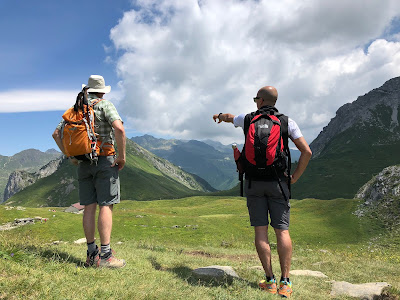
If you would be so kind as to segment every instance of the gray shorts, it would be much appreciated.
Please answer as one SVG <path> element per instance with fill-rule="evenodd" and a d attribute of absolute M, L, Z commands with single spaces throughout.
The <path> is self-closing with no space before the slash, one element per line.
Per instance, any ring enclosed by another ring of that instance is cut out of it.
<path fill-rule="evenodd" d="M 79 196 L 81 205 L 87 205 L 97 203 L 102 206 L 107 206 L 121 202 L 120 201 L 120 186 L 118 166 L 110 167 L 116 158 L 113 156 L 100 156 L 97 165 L 94 163 L 92 164 L 88 161 L 80 161 L 78 168 Z"/>
<path fill-rule="evenodd" d="M 286 230 L 289 228 L 290 214 L 290 203 L 285 200 L 280 187 L 277 181 L 258 181 L 252 180 L 250 189 L 248 186 L 248 179 L 245 183 L 245 190 L 247 198 L 247 205 L 249 213 L 251 226 L 266 226 L 269 224 L 268 219 L 268 214 L 269 214 L 271 226 L 276 229 L 281 229 Z M 282 187 L 286 195 L 289 196 L 288 186 L 286 182 L 281 182 Z"/>

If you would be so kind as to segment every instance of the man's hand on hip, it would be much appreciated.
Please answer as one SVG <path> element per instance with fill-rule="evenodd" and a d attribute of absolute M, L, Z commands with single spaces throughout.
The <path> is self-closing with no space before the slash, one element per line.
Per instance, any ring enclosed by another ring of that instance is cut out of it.
<path fill-rule="evenodd" d="M 116 166 L 116 165 L 118 166 L 118 170 L 121 171 L 124 167 L 126 160 L 125 162 L 125 158 L 117 157 L 114 162 L 111 166 L 112 167 Z"/>
<path fill-rule="evenodd" d="M 75 158 L 69 158 L 69 160 L 73 165 L 77 166 L 79 163 L 79 161 Z"/>

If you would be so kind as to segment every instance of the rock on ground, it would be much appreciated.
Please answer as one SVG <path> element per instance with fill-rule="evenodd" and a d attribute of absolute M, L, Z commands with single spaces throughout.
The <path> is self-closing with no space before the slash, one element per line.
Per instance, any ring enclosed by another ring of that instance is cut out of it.
<path fill-rule="evenodd" d="M 9 230 L 17 228 L 21 226 L 32 224 L 35 224 L 35 221 L 39 221 L 42 223 L 47 221 L 48 219 L 40 217 L 36 217 L 32 218 L 24 218 L 16 219 L 12 222 L 7 223 L 0 226 L 0 231 Z"/>
<path fill-rule="evenodd" d="M 336 297 L 336 296 L 345 295 L 365 300 L 370 300 L 377 299 L 386 289 L 391 288 L 389 284 L 385 282 L 366 283 L 362 284 L 353 284 L 343 281 L 339 282 L 333 281 L 331 296 Z"/>
<path fill-rule="evenodd" d="M 81 244 L 86 243 L 86 238 L 83 238 L 79 239 L 73 242 L 76 244 Z"/>
<path fill-rule="evenodd" d="M 300 276 L 308 276 L 324 278 L 328 278 L 329 277 L 319 271 L 305 270 L 293 270 L 289 272 L 291 275 Z"/>
<path fill-rule="evenodd" d="M 218 281 L 226 279 L 233 280 L 231 279 L 235 278 L 239 279 L 240 278 L 231 266 L 220 266 L 214 265 L 212 266 L 198 268 L 192 271 L 193 275 L 198 278 L 200 279 L 207 280 L 216 280 Z"/>

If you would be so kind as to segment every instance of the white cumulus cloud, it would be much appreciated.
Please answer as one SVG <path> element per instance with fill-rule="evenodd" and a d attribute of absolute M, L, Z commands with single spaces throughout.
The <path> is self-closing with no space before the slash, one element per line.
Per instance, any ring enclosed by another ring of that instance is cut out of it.
<path fill-rule="evenodd" d="M 12 90 L 10 91 L 0 92 L 0 112 L 4 113 L 15 112 L 44 111 L 65 110 L 72 106 L 77 93 L 72 91 L 50 91 L 46 90 L 42 91 L 38 90 Z"/>
<path fill-rule="evenodd" d="M 0 113 L 24 112 L 45 111 L 55 111 L 59 110 L 61 111 L 66 110 L 72 106 L 75 103 L 77 95 L 77 91 L 61 90 L 12 90 L 0 92 Z M 107 94 L 105 98 L 110 100 L 117 105 L 119 100 L 122 96 L 122 92 L 117 90 L 110 93 L 111 94 Z"/>
<path fill-rule="evenodd" d="M 118 24 L 111 30 L 110 37 L 120 56 L 117 62 L 117 73 L 121 80 L 120 87 L 124 95 L 118 106 L 127 117 L 125 124 L 139 132 L 170 136 L 187 139 L 212 139 L 227 143 L 234 141 L 243 142 L 242 131 L 227 124 L 215 124 L 212 120 L 212 115 L 219 112 L 244 113 L 256 110 L 252 98 L 263 85 L 274 85 L 279 91 L 277 107 L 297 122 L 309 143 L 329 121 L 340 106 L 379 86 L 389 79 L 400 75 L 400 49 L 399 34 L 392 32 L 385 37 L 394 20 L 400 16 L 400 2 L 395 0 L 374 1 L 370 0 L 308 0 L 304 1 L 290 0 L 137 0 L 135 4 L 135 10 L 125 12 Z"/>

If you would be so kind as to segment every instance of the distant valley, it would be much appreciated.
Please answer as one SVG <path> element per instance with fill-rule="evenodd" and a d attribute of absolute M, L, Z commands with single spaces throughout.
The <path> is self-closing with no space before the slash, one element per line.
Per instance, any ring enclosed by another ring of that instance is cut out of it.
<path fill-rule="evenodd" d="M 174 139 L 169 140 L 156 138 L 150 135 L 143 135 L 145 136 L 134 137 L 131 139 L 149 151 L 167 160 L 180 167 L 187 172 L 195 174 L 207 181 L 210 185 L 219 190 L 225 190 L 237 185 L 236 165 L 234 160 L 231 145 L 225 146 L 215 142 L 215 147 L 210 145 L 212 142 L 207 143 L 195 140 L 191 140 L 187 141 Z"/>
<path fill-rule="evenodd" d="M 238 175 L 236 172 L 236 165 L 233 156 L 233 151 L 231 145 L 223 145 L 222 143 L 209 140 L 204 141 L 192 140 L 167 139 L 157 138 L 150 135 L 132 137 L 131 139 L 149 151 L 163 158 L 164 158 L 188 172 L 198 175 L 205 180 L 216 189 L 221 190 L 229 190 L 238 184 Z M 297 150 L 291 150 L 292 158 L 292 162 L 297 161 L 301 153 Z M 244 145 L 238 145 L 240 151 Z"/>

